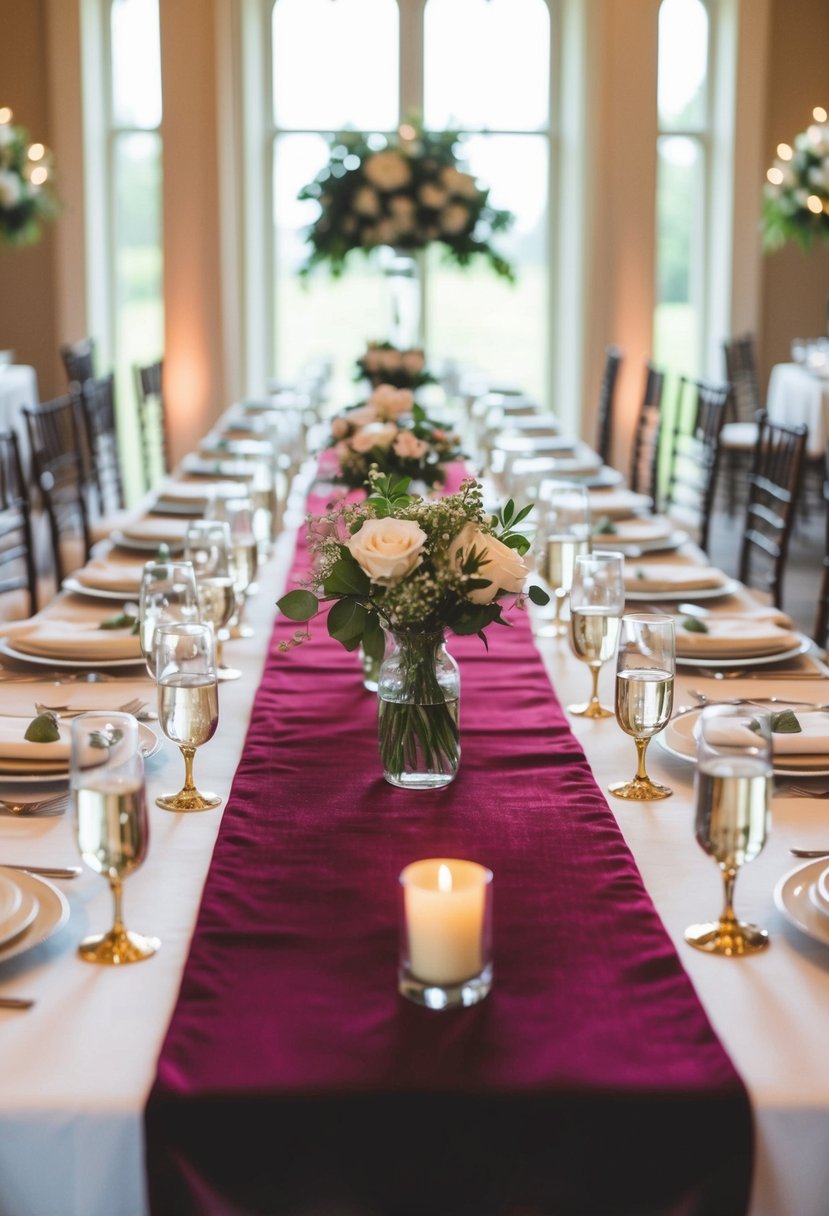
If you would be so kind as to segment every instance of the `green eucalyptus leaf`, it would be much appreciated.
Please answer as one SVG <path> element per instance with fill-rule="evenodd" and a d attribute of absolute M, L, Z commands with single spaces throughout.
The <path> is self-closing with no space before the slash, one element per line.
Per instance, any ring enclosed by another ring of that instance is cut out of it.
<path fill-rule="evenodd" d="M 528 589 L 527 593 L 530 600 L 535 604 L 539 606 L 543 606 L 549 603 L 551 598 L 547 592 L 543 588 L 536 584 L 531 584 Z"/>
<path fill-rule="evenodd" d="M 334 563 L 323 585 L 326 596 L 365 596 L 369 593 L 370 583 L 368 575 L 364 572 L 349 552 L 345 551 L 343 556 Z"/>
<path fill-rule="evenodd" d="M 319 612 L 319 601 L 314 594 L 306 590 L 294 590 L 281 597 L 277 602 L 277 606 L 284 616 L 291 620 L 302 622 L 309 620 Z"/>
<path fill-rule="evenodd" d="M 366 610 L 362 605 L 348 598 L 343 598 L 333 605 L 328 615 L 327 627 L 330 636 L 339 642 L 344 643 L 356 638 L 358 643 L 363 633 L 367 615 Z"/>
<path fill-rule="evenodd" d="M 382 660 L 385 654 L 385 636 L 378 615 L 374 612 L 367 612 L 366 620 L 362 638 L 363 649 L 370 658 L 377 660 Z"/>

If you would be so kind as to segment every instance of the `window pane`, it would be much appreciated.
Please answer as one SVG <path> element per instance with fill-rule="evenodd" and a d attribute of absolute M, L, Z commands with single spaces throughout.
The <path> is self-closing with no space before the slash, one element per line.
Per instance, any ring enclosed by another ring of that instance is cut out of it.
<path fill-rule="evenodd" d="M 700 130 L 706 122 L 706 83 L 708 48 L 708 13 L 701 0 L 662 0 L 659 12 L 658 47 L 658 109 L 660 129 L 675 130 Z"/>
<path fill-rule="evenodd" d="M 115 219 L 116 265 L 115 278 L 118 363 L 129 368 L 135 363 L 146 363 L 158 358 L 163 350 L 163 316 L 161 226 L 161 140 L 156 134 L 143 133 L 118 136 L 115 147 Z"/>
<path fill-rule="evenodd" d="M 157 128 L 161 122 L 162 110 L 158 0 L 113 0 L 111 11 L 111 55 L 113 120 L 116 126 L 136 127 L 148 129 Z"/>
<path fill-rule="evenodd" d="M 461 149 L 472 173 L 490 186 L 493 205 L 513 210 L 517 220 L 509 233 L 496 235 L 494 244 L 515 266 L 517 281 L 513 286 L 496 276 L 482 259 L 475 260 L 464 270 L 442 264 L 439 246 L 430 251 L 427 301 L 428 347 L 430 360 L 450 357 L 482 369 L 496 379 L 519 380 L 528 391 L 543 397 L 545 389 L 548 340 L 547 196 L 549 144 L 544 137 L 528 136 L 474 136 L 465 141 Z"/>
<path fill-rule="evenodd" d="M 272 19 L 273 95 L 274 120 L 278 127 L 337 131 L 347 126 L 363 129 L 393 130 L 398 124 L 398 13 L 396 0 L 275 0 Z"/>
<path fill-rule="evenodd" d="M 658 140 L 657 187 L 657 309 L 655 321 L 655 356 L 657 361 L 676 371 L 694 375 L 698 370 L 699 352 L 701 286 L 698 280 L 702 265 L 702 234 L 700 217 L 703 213 L 701 148 L 695 140 L 685 137 L 663 137 Z"/>
<path fill-rule="evenodd" d="M 545 0 L 428 0 L 425 12 L 424 53 L 424 113 L 427 129 L 486 128 L 497 130 L 534 130 L 543 127 L 548 120 L 550 44 L 549 13 Z"/>

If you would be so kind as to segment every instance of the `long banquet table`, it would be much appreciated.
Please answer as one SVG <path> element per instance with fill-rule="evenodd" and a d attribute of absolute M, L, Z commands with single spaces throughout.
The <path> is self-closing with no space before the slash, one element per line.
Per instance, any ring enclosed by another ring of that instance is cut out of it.
<path fill-rule="evenodd" d="M 90 873 L 64 887 L 73 911 L 67 926 L 48 943 L 1 967 L 0 996 L 31 995 L 37 1003 L 27 1014 L 0 1011 L 4 1072 L 0 1101 L 0 1213 L 4 1216 L 138 1216 L 148 1210 L 142 1123 L 159 1053 L 177 997 L 221 813 L 176 817 L 151 806 L 152 847 L 147 862 L 124 885 L 127 924 L 162 937 L 163 949 L 151 962 L 121 971 L 92 968 L 76 960 L 75 947 L 85 932 L 108 925 L 112 907 L 106 884 Z M 651 745 L 651 772 L 674 787 L 673 799 L 650 805 L 610 803 L 647 889 L 723 1045 L 747 1086 L 754 1112 L 756 1141 L 751 1216 L 825 1216 L 829 1177 L 829 1056 L 824 1047 L 825 1010 L 829 1001 L 829 956 L 823 947 L 789 927 L 772 903 L 773 884 L 793 865 L 786 849 L 795 842 L 829 846 L 827 801 L 776 796 L 773 829 L 765 851 L 739 876 L 737 910 L 771 929 L 773 946 L 762 955 L 740 960 L 710 959 L 683 944 L 686 924 L 717 914 L 721 901 L 719 874 L 693 840 L 692 768 Z M 196 779 L 227 797 L 241 753 L 277 599 L 294 549 L 290 528 L 281 539 L 249 609 L 256 637 L 232 643 L 232 661 L 244 671 L 242 680 L 222 685 L 220 731 L 197 755 Z M 3 862 L 62 863 L 75 860 L 70 815 L 0 821 Z M 613 723 L 571 719 L 570 726 L 586 753 L 599 787 L 633 771 L 633 744 Z M 563 704 L 584 697 L 588 674 L 559 640 L 538 643 L 548 673 Z M 28 713 L 34 702 L 69 690 L 73 699 L 100 704 L 108 685 L 2 684 L 2 705 L 7 712 Z M 167 741 L 146 768 L 150 799 L 181 776 L 179 752 Z M 826 700 L 826 683 L 776 680 L 771 689 L 778 696 Z M 692 675 L 678 678 L 676 703 L 687 703 L 689 687 L 721 697 L 724 685 Z M 118 679 L 118 699 L 153 694 L 145 677 Z M 682 1149 L 690 1155 L 706 1153 L 709 1130 L 703 1122 Z M 730 695 L 759 695 L 762 683 L 736 680 L 726 686 Z M 101 616 L 100 606 L 73 599 L 72 611 L 91 619 Z M 601 681 L 604 698 L 612 695 L 613 674 L 608 666 Z M 355 698 L 362 697 L 355 660 L 354 664 Z M 596 857 L 597 881 L 601 881 L 601 857 Z"/>

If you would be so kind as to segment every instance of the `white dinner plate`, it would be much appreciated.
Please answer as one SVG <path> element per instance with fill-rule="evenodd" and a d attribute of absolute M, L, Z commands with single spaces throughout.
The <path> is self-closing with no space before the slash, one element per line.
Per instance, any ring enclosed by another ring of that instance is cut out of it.
<path fill-rule="evenodd" d="M 0 773 L 0 790 L 10 787 L 27 786 L 35 785 L 52 786 L 56 784 L 67 784 L 69 779 L 69 767 L 67 762 L 66 768 L 50 772 Z M 143 723 L 138 724 L 140 748 L 146 760 L 158 752 L 162 741 L 149 726 Z"/>
<path fill-rule="evenodd" d="M 0 654 L 17 662 L 33 664 L 37 666 L 44 666 L 55 669 L 74 669 L 83 668 L 104 669 L 114 669 L 138 666 L 144 664 L 143 656 L 139 654 L 137 658 L 115 659 L 74 659 L 70 660 L 38 655 L 32 655 L 15 650 L 4 640 L 0 639 Z"/>
<path fill-rule="evenodd" d="M 797 657 L 807 652 L 813 643 L 803 635 L 800 642 L 797 646 L 784 651 L 779 651 L 772 654 L 741 657 L 725 657 L 721 655 L 714 657 L 691 657 L 676 655 L 676 662 L 678 666 L 715 668 L 750 667 L 765 665 L 770 665 Z"/>
<path fill-rule="evenodd" d="M 4 946 L 0 946 L 0 964 L 41 944 L 65 925 L 69 918 L 70 911 L 68 902 L 62 892 L 46 880 L 21 870 L 10 870 L 0 866 L 0 875 L 8 876 L 18 883 L 23 891 L 29 893 L 38 903 L 37 913 L 28 928 Z"/>
<path fill-rule="evenodd" d="M 154 553 L 159 549 L 161 545 L 166 545 L 172 553 L 182 552 L 184 548 L 184 539 L 177 539 L 158 540 L 127 537 L 121 530 L 117 529 L 110 533 L 109 538 L 113 545 L 126 550 L 145 553 L 147 552 Z"/>
<path fill-rule="evenodd" d="M 13 905 L 10 911 L 0 918 L 0 947 L 10 942 L 31 925 L 38 912 L 39 902 L 33 893 L 15 878 L 9 877 L 7 871 L 0 875 L 0 893 L 5 889 L 12 895 Z"/>
<path fill-rule="evenodd" d="M 68 577 L 63 580 L 61 587 L 65 591 L 95 599 L 119 602 L 123 604 L 130 603 L 137 603 L 140 593 L 138 588 L 134 592 L 115 591 L 90 587 L 83 584 L 73 577 Z"/>
<path fill-rule="evenodd" d="M 696 765 L 696 739 L 694 735 L 694 723 L 704 707 L 700 706 L 671 719 L 664 730 L 654 736 L 657 745 L 669 754 Z M 774 763 L 772 771 L 777 776 L 796 777 L 800 780 L 829 776 L 829 756 L 827 756 L 827 765 L 825 769 L 806 768 L 802 766 L 781 764 L 779 759 Z M 755 707 L 761 712 L 769 707 L 759 704 Z"/>
<path fill-rule="evenodd" d="M 626 541 L 610 533 L 593 533 L 593 545 L 598 548 L 599 544 L 606 549 L 618 549 L 628 558 L 650 553 L 673 552 L 687 542 L 688 534 L 678 530 L 668 536 L 641 541 Z"/>
<path fill-rule="evenodd" d="M 632 602 L 673 602 L 692 598 L 696 600 L 719 598 L 734 594 L 740 589 L 741 585 L 737 579 L 726 579 L 720 586 L 692 590 L 686 587 L 681 589 L 673 589 L 659 592 L 635 591 L 625 591 L 626 600 Z M 611 542 L 605 548 L 612 550 Z M 612 542 L 612 537 L 607 539 Z"/>
<path fill-rule="evenodd" d="M 810 895 L 810 890 L 818 880 L 827 863 L 825 858 L 806 862 L 785 874 L 777 883 L 774 890 L 774 901 L 776 906 L 792 924 L 810 937 L 829 946 L 829 918 L 821 914 L 814 904 Z"/>

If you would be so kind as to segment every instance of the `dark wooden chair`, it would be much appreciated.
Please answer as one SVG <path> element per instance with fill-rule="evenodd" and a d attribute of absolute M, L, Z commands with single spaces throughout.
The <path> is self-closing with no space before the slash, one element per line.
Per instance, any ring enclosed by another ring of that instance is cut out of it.
<path fill-rule="evenodd" d="M 723 426 L 720 439 L 723 467 L 725 471 L 728 509 L 733 514 L 739 501 L 741 489 L 745 494 L 746 480 L 754 458 L 758 435 L 757 414 L 763 407 L 759 385 L 758 363 L 755 336 L 751 333 L 746 333 L 723 342 L 723 350 L 726 379 L 731 387 L 729 414 Z"/>
<path fill-rule="evenodd" d="M 807 427 L 770 423 L 764 411 L 757 414 L 758 438 L 749 483 L 747 512 L 739 564 L 739 577 L 745 585 L 768 591 L 775 606 L 782 607 L 782 590 L 785 565 L 803 467 L 807 435 Z"/>
<path fill-rule="evenodd" d="M 80 385 L 79 403 L 82 426 L 82 447 L 87 467 L 87 481 L 93 486 L 97 503 L 97 514 L 106 515 L 124 507 L 124 494 L 120 463 L 113 373 L 106 376 L 88 379 Z"/>
<path fill-rule="evenodd" d="M 604 371 L 600 388 L 598 406 L 596 450 L 605 465 L 610 463 L 613 438 L 614 410 L 617 379 L 624 352 L 618 347 L 612 345 L 606 348 Z"/>
<path fill-rule="evenodd" d="M 34 477 L 48 524 L 54 563 L 54 572 L 58 587 L 70 569 L 76 569 L 88 559 L 91 547 L 87 490 L 83 459 L 83 448 L 79 425 L 79 405 L 75 391 L 23 411 L 28 433 Z"/>
<path fill-rule="evenodd" d="M 150 489 L 160 477 L 170 472 L 169 447 L 166 411 L 163 390 L 163 359 L 147 365 L 134 367 L 145 488 Z"/>
<path fill-rule="evenodd" d="M 729 386 L 680 376 L 678 388 L 666 513 L 678 524 L 690 528 L 702 550 L 707 551 L 711 516 L 720 456 L 720 435 L 726 414 L 730 393 Z"/>
<path fill-rule="evenodd" d="M 38 612 L 38 594 L 29 499 L 21 462 L 17 435 L 12 431 L 0 432 L 0 595 L 20 591 L 27 592 L 25 617 Z M 19 615 L 0 610 L 0 616 Z"/>
<path fill-rule="evenodd" d="M 651 498 L 654 510 L 658 509 L 658 470 L 661 429 L 661 406 L 665 375 L 651 362 L 647 362 L 645 370 L 645 379 L 643 393 L 633 438 L 629 479 L 630 487 L 634 492 L 648 494 Z"/>
<path fill-rule="evenodd" d="M 73 343 L 65 344 L 60 347 L 60 354 L 68 380 L 70 384 L 82 384 L 87 380 L 95 377 L 95 341 L 88 336 Z"/>

